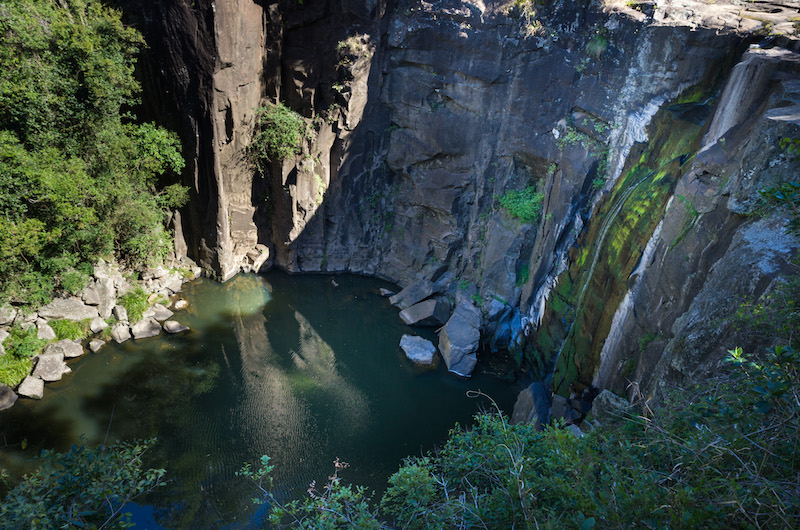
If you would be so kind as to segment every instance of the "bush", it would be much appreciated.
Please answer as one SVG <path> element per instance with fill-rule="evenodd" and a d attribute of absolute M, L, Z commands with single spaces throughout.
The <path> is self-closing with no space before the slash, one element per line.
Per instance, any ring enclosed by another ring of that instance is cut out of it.
<path fill-rule="evenodd" d="M 49 324 L 54 331 L 58 340 L 68 339 L 71 340 L 82 340 L 90 335 L 90 327 L 89 329 L 90 320 L 85 320 L 78 322 L 63 319 L 50 321 Z"/>
<path fill-rule="evenodd" d="M 307 132 L 307 125 L 301 116 L 279 102 L 278 104 L 268 104 L 259 108 L 256 112 L 257 131 L 248 149 L 251 157 L 258 171 L 264 173 L 267 162 L 277 162 L 300 153 L 300 145 Z"/>
<path fill-rule="evenodd" d="M 0 383 L 4 384 L 12 388 L 14 388 L 20 384 L 31 371 L 32 366 L 32 362 L 30 358 L 20 358 L 10 354 L 0 356 Z"/>
<path fill-rule="evenodd" d="M 136 287 L 133 291 L 130 291 L 120 296 L 118 300 L 119 304 L 125 308 L 128 316 L 129 322 L 134 323 L 142 319 L 143 312 L 148 309 L 149 305 L 148 300 L 149 294 L 140 287 Z"/>
<path fill-rule="evenodd" d="M 33 326 L 25 330 L 19 327 L 12 327 L 9 331 L 9 335 L 3 343 L 7 353 L 18 358 L 31 358 L 41 353 L 48 341 L 38 339 L 37 327 Z"/>
<path fill-rule="evenodd" d="M 513 217 L 527 223 L 536 223 L 539 219 L 544 196 L 543 192 L 537 192 L 535 185 L 521 190 L 513 190 L 508 192 L 499 198 L 500 205 Z"/>

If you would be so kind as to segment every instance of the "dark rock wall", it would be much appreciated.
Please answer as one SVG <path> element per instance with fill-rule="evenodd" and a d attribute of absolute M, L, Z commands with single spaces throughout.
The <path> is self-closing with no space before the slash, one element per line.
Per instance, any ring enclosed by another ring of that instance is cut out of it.
<path fill-rule="evenodd" d="M 271 264 L 296 272 L 350 271 L 381 276 L 406 285 L 417 279 L 437 280 L 447 273 L 453 278 L 449 291 L 477 289 L 474 300 L 486 310 L 493 299 L 510 306 L 518 346 L 534 335 L 557 279 L 580 254 L 574 246 L 623 171 L 630 154 L 641 155 L 652 117 L 668 102 L 690 97 L 697 87 L 720 87 L 761 23 L 736 2 L 684 2 L 676 5 L 605 8 L 594 2 L 554 2 L 529 19 L 510 3 L 448 0 L 433 3 L 411 0 L 334 1 L 154 0 L 135 5 L 118 1 L 151 43 L 142 66 L 146 106 L 161 121 L 180 130 L 190 164 L 187 176 L 195 190 L 192 204 L 181 213 L 187 252 L 220 278 L 260 266 L 253 249 L 266 247 Z M 661 351 L 673 352 L 688 333 L 698 345 L 715 336 L 696 332 L 688 313 L 708 295 L 711 275 L 757 239 L 755 225 L 719 198 L 693 224 L 717 238 L 713 243 L 701 241 L 690 231 L 677 245 L 662 243 L 686 223 L 674 199 L 656 233 L 650 264 L 621 308 L 604 307 L 614 317 L 612 341 L 588 331 L 603 353 L 594 383 L 620 388 L 626 384 L 621 365 L 637 367 L 624 375 L 648 387 L 655 371 L 691 375 L 692 369 L 675 369 L 682 361 L 662 361 Z M 244 152 L 253 132 L 255 108 L 263 101 L 280 100 L 305 117 L 314 132 L 295 159 L 274 164 L 264 176 L 254 175 Z M 781 121 L 785 130 L 752 127 L 742 134 L 741 149 L 718 164 L 726 171 L 752 171 L 778 156 L 775 139 L 795 126 Z M 534 185 L 544 196 L 540 218 L 528 225 L 510 217 L 499 204 L 499 196 Z M 697 171 L 681 177 L 674 194 L 729 193 L 700 191 Z M 634 351 L 639 338 L 654 329 L 660 334 L 641 355 Z M 795 244 L 787 242 L 759 247 L 770 256 Z M 757 188 L 753 183 L 738 192 L 745 204 Z M 756 296 L 765 289 L 765 279 L 746 292 Z M 764 134 L 774 151 L 758 149 Z M 770 218 L 763 225 L 776 228 L 780 221 Z M 758 163 L 744 152 L 763 155 Z"/>

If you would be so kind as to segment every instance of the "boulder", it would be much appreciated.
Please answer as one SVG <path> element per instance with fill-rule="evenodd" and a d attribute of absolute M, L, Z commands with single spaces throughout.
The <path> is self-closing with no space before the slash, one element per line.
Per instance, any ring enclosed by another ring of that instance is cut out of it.
<path fill-rule="evenodd" d="M 106 329 L 109 325 L 103 318 L 97 317 L 90 322 L 90 328 L 93 333 L 98 333 Z"/>
<path fill-rule="evenodd" d="M 427 280 L 420 280 L 408 286 L 396 294 L 390 297 L 390 303 L 395 306 L 401 309 L 405 309 L 424 300 L 434 293 L 434 284 Z"/>
<path fill-rule="evenodd" d="M 10 408 L 17 401 L 18 397 L 16 393 L 9 387 L 0 383 L 0 411 Z"/>
<path fill-rule="evenodd" d="M 37 338 L 41 340 L 53 340 L 57 338 L 55 331 L 46 321 L 42 320 L 37 322 Z"/>
<path fill-rule="evenodd" d="M 63 353 L 41 354 L 31 375 L 45 381 L 57 381 L 61 379 L 64 374 L 71 371 L 64 361 L 64 357 Z"/>
<path fill-rule="evenodd" d="M 125 307 L 120 305 L 115 305 L 113 309 L 114 315 L 118 321 L 123 322 L 128 322 L 128 316 L 127 311 Z"/>
<path fill-rule="evenodd" d="M 38 313 L 41 317 L 49 320 L 58 319 L 65 319 L 74 321 L 78 321 L 93 318 L 99 314 L 97 307 L 86 305 L 79 297 L 72 297 L 68 298 L 60 298 L 54 299 L 51 303 L 46 305 L 39 309 Z"/>
<path fill-rule="evenodd" d="M 439 334 L 439 347 L 449 371 L 465 377 L 471 375 L 477 360 L 476 352 L 478 348 L 480 337 L 481 313 L 475 306 L 467 302 L 461 302 L 456 309 Z"/>
<path fill-rule="evenodd" d="M 153 317 L 156 320 L 161 322 L 167 320 L 172 317 L 174 313 L 161 304 L 156 304 L 151 308 L 154 314 Z"/>
<path fill-rule="evenodd" d="M 168 320 L 163 323 L 163 328 L 169 333 L 173 334 L 188 331 L 190 328 L 184 325 L 183 325 L 176 321 L 172 320 Z"/>
<path fill-rule="evenodd" d="M 188 303 L 186 300 L 182 299 L 175 302 L 174 306 L 176 310 L 180 310 L 184 309 L 188 307 Z"/>
<path fill-rule="evenodd" d="M 0 306 L 0 325 L 8 325 L 12 324 L 14 320 L 17 315 L 17 310 L 8 306 Z"/>
<path fill-rule="evenodd" d="M 99 295 L 100 301 L 98 308 L 99 316 L 103 318 L 109 318 L 116 302 L 116 294 L 117 292 L 112 278 L 104 277 L 106 278 L 98 278 L 95 282 L 95 287 Z"/>
<path fill-rule="evenodd" d="M 170 291 L 171 294 L 178 293 L 181 289 L 183 284 L 183 280 L 181 276 L 177 274 L 173 274 L 168 277 L 161 280 L 161 283 L 166 290 Z"/>
<path fill-rule="evenodd" d="M 421 337 L 406 334 L 401 337 L 400 346 L 404 351 L 407 358 L 413 362 L 418 364 L 429 365 L 434 362 L 434 357 L 436 352 L 436 348 L 433 343 Z"/>
<path fill-rule="evenodd" d="M 93 352 L 97 352 L 104 344 L 105 346 L 106 341 L 99 339 L 92 339 L 89 343 L 89 349 Z"/>
<path fill-rule="evenodd" d="M 161 324 L 157 320 L 150 318 L 152 319 L 143 319 L 132 326 L 131 327 L 131 332 L 135 340 L 154 337 L 160 334 L 162 330 Z"/>
<path fill-rule="evenodd" d="M 582 420 L 584 415 L 574 407 L 572 400 L 571 400 L 559 395 L 554 395 L 552 400 L 551 411 L 551 416 L 554 420 L 558 419 L 570 424 Z"/>
<path fill-rule="evenodd" d="M 18 387 L 17 392 L 22 396 L 34 399 L 42 399 L 44 388 L 44 380 L 28 375 Z"/>
<path fill-rule="evenodd" d="M 61 355 L 66 358 L 71 358 L 78 357 L 84 354 L 85 352 L 80 342 L 65 339 L 63 340 L 49 344 L 44 348 L 43 355 Z"/>
<path fill-rule="evenodd" d="M 511 421 L 512 424 L 524 423 L 534 423 L 537 430 L 543 429 L 550 421 L 551 399 L 551 393 L 549 387 L 541 382 L 534 382 L 519 393 L 512 412 Z"/>
<path fill-rule="evenodd" d="M 101 302 L 100 294 L 94 282 L 91 282 L 83 289 L 82 294 L 82 298 L 85 304 L 92 306 L 99 306 Z"/>
<path fill-rule="evenodd" d="M 449 316 L 448 307 L 443 303 L 437 300 L 431 299 L 413 305 L 405 309 L 400 312 L 400 317 L 403 322 L 409 325 L 428 326 L 440 326 L 446 322 Z"/>
<path fill-rule="evenodd" d="M 604 423 L 618 419 L 631 407 L 628 401 L 608 390 L 603 390 L 593 399 L 591 409 L 587 415 L 587 419 Z"/>
<path fill-rule="evenodd" d="M 115 325 L 111 332 L 112 339 L 117 343 L 121 343 L 131 338 L 130 330 L 128 326 L 122 323 Z"/>
<path fill-rule="evenodd" d="M 390 297 L 395 295 L 396 294 L 392 291 L 388 289 L 384 288 L 380 288 L 379 290 L 379 294 L 384 297 Z"/>

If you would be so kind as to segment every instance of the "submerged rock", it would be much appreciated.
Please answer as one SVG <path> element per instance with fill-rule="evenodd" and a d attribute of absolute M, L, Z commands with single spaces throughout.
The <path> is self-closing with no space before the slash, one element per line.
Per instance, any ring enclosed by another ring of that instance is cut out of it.
<path fill-rule="evenodd" d="M 42 399 L 44 388 L 44 380 L 28 375 L 18 387 L 17 392 L 22 396 L 33 399 Z"/>
<path fill-rule="evenodd" d="M 400 346 L 403 350 L 407 358 L 413 362 L 419 364 L 428 365 L 433 364 L 436 348 L 432 342 L 421 337 L 406 334 L 401 337 Z"/>
<path fill-rule="evenodd" d="M 17 401 L 18 397 L 16 393 L 9 387 L 5 385 L 0 384 L 0 411 L 10 408 Z"/>
<path fill-rule="evenodd" d="M 157 320 L 153 319 L 144 320 L 144 319 L 130 327 L 134 339 L 141 339 L 154 337 L 160 334 L 162 330 L 162 326 Z"/>
<path fill-rule="evenodd" d="M 186 300 L 182 299 L 175 302 L 174 306 L 176 310 L 180 310 L 184 309 L 188 307 L 188 303 Z"/>
<path fill-rule="evenodd" d="M 163 323 L 163 327 L 166 332 L 173 334 L 188 331 L 191 329 L 184 325 L 183 325 L 176 321 L 172 320 L 168 320 Z"/>
<path fill-rule="evenodd" d="M 439 334 L 439 348 L 446 363 L 449 371 L 465 377 L 471 375 L 477 360 L 476 352 L 478 348 L 480 337 L 481 313 L 475 306 L 467 302 L 461 302 L 455 311 Z"/>

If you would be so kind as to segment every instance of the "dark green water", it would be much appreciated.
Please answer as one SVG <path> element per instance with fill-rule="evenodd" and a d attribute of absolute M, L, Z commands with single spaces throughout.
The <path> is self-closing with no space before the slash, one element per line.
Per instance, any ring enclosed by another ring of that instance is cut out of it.
<path fill-rule="evenodd" d="M 193 328 L 190 333 L 108 345 L 97 354 L 88 354 L 70 364 L 73 371 L 60 382 L 48 384 L 43 401 L 21 400 L 10 410 L 0 414 L 0 428 L 9 445 L 27 439 L 26 451 L 0 451 L 0 463 L 18 470 L 42 448 L 64 449 L 82 439 L 91 444 L 122 439 L 158 437 L 148 465 L 166 468 L 171 481 L 154 496 L 139 502 L 146 508 L 134 516 L 141 528 L 151 526 L 143 513 L 151 511 L 159 525 L 171 528 L 206 528 L 246 525 L 259 518 L 250 500 L 253 490 L 234 473 L 247 461 L 253 462 L 266 453 L 274 465 L 275 490 L 284 498 L 302 497 L 311 481 L 324 482 L 336 457 L 350 463 L 343 479 L 380 491 L 405 456 L 423 454 L 442 442 L 455 422 L 468 423 L 479 407 L 488 407 L 488 401 L 468 398 L 465 391 L 478 388 L 492 396 L 506 412 L 510 412 L 517 389 L 485 373 L 486 363 L 479 363 L 475 377 L 465 381 L 446 373 L 442 362 L 437 369 L 422 371 L 407 362 L 398 346 L 402 333 L 415 333 L 435 341 L 433 329 L 409 328 L 400 322 L 397 311 L 376 290 L 389 285 L 374 279 L 337 275 L 338 288 L 332 285 L 330 276 L 293 276 L 272 272 L 264 276 L 240 275 L 223 285 L 201 279 L 186 286 L 183 295 L 191 305 L 174 318 Z"/>

